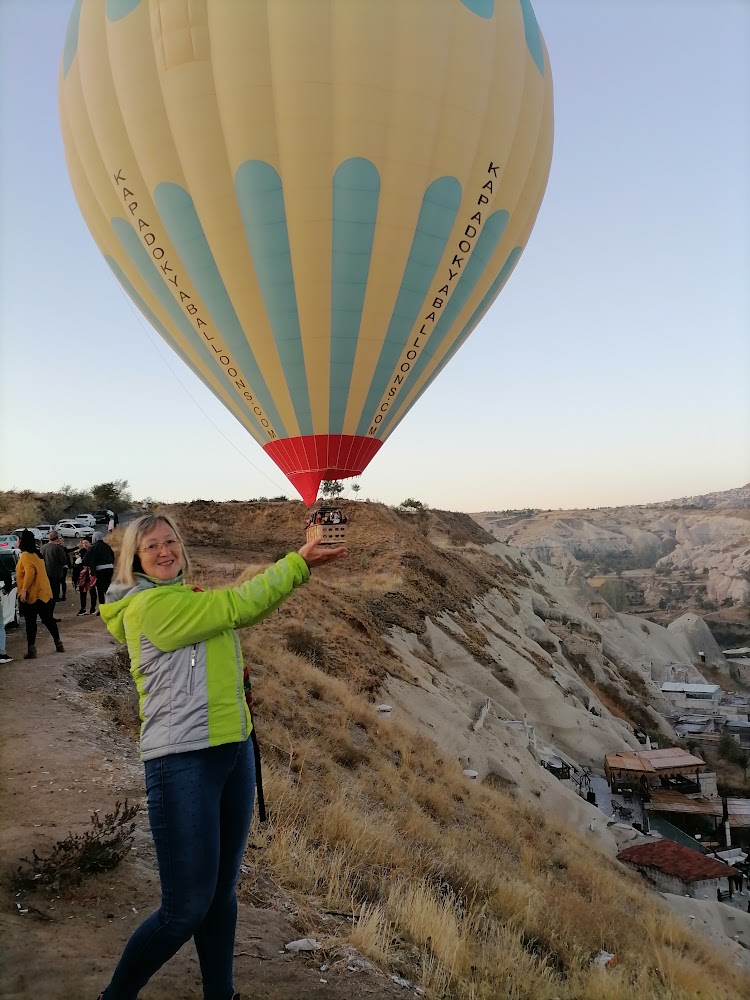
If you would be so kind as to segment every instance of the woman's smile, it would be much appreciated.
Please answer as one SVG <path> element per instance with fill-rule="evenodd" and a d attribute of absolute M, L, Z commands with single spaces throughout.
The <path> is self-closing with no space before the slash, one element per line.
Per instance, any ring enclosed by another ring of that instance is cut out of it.
<path fill-rule="evenodd" d="M 184 562 L 181 543 L 176 539 L 173 529 L 165 522 L 159 522 L 154 529 L 143 537 L 138 552 L 142 568 L 146 576 L 161 580 L 171 580 L 177 577 L 184 567 Z"/>

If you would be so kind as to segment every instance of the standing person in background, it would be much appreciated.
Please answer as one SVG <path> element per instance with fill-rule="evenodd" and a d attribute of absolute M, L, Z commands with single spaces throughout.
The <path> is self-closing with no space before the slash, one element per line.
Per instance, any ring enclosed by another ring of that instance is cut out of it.
<path fill-rule="evenodd" d="M 155 845 L 162 892 L 161 906 L 134 931 L 100 1000 L 134 1000 L 151 977 L 192 937 L 198 954 L 205 1000 L 239 1000 L 233 986 L 233 961 L 237 913 L 236 885 L 251 820 L 255 786 L 255 770 L 251 736 L 252 722 L 243 690 L 243 659 L 236 631 L 263 620 L 310 577 L 311 568 L 347 554 L 344 547 L 331 548 L 312 541 L 276 562 L 263 573 L 239 585 L 204 592 L 185 583 L 191 566 L 177 527 L 167 515 L 145 515 L 128 525 L 119 555 L 117 577 L 100 612 L 111 634 L 131 651 L 131 671 L 140 696 L 141 755 L 144 762 L 149 816 Z"/>
<path fill-rule="evenodd" d="M 85 554 L 79 545 L 73 550 L 72 559 L 72 565 L 71 580 L 74 590 L 78 590 L 78 582 L 83 562 L 83 557 Z"/>
<path fill-rule="evenodd" d="M 109 514 L 108 526 L 107 530 L 110 534 L 114 529 L 116 525 L 115 517 L 114 513 L 110 511 Z"/>
<path fill-rule="evenodd" d="M 65 553 L 66 561 L 66 565 L 63 570 L 60 586 L 61 601 L 64 602 L 66 598 L 67 588 L 67 573 L 72 564 L 71 554 L 65 547 L 63 539 L 60 537 L 60 546 Z"/>
<path fill-rule="evenodd" d="M 82 563 L 91 570 L 96 578 L 96 588 L 100 606 L 104 603 L 107 590 L 111 583 L 114 569 L 115 557 L 112 549 L 104 539 L 103 533 L 98 531 L 93 534 L 93 545 L 87 551 Z"/>
<path fill-rule="evenodd" d="M 73 569 L 73 582 L 79 591 L 80 599 L 80 609 L 76 616 L 82 616 L 86 614 L 86 595 L 90 593 L 90 614 L 96 614 L 97 595 L 96 590 L 96 578 L 92 569 L 83 563 L 91 546 L 89 538 L 83 538 L 80 543 Z"/>
<path fill-rule="evenodd" d="M 4 621 L 4 617 L 0 609 L 0 664 L 4 664 L 12 662 L 12 657 L 9 656 L 6 650 L 6 633 Z M 0 585 L 2 589 L 2 593 L 10 593 L 13 586 L 11 573 L 0 563 Z"/>
<path fill-rule="evenodd" d="M 69 564 L 68 556 L 61 537 L 55 529 L 50 529 L 48 536 L 48 542 L 40 549 L 52 592 L 53 608 L 55 604 L 63 599 L 62 590 L 63 579 Z"/>
<path fill-rule="evenodd" d="M 35 538 L 28 529 L 24 529 L 19 538 L 17 544 L 22 553 L 16 568 L 16 579 L 20 609 L 25 619 L 28 650 L 23 659 L 37 658 L 36 641 L 38 615 L 54 640 L 57 652 L 65 652 L 54 617 L 54 602 L 43 559 L 36 552 Z"/>

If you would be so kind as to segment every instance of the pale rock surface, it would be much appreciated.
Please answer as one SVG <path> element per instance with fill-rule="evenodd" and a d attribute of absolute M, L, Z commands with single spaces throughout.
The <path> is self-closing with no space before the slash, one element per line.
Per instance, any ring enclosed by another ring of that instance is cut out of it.
<path fill-rule="evenodd" d="M 630 557 L 640 566 L 656 566 L 662 569 L 675 568 L 702 575 L 707 570 L 707 598 L 720 605 L 727 600 L 736 605 L 750 604 L 750 521 L 746 515 L 750 504 L 750 485 L 735 490 L 652 505 L 570 511 L 538 511 L 530 515 L 481 512 L 471 516 L 501 541 L 516 546 L 538 561 L 571 571 L 582 560 L 593 562 L 614 557 Z"/>
<path fill-rule="evenodd" d="M 695 663 L 700 661 L 700 653 L 704 654 L 706 664 L 721 670 L 728 674 L 729 668 L 728 663 L 713 635 L 703 619 L 694 614 L 686 614 L 668 624 L 667 631 L 682 638 L 687 651 L 687 661 Z"/>
<path fill-rule="evenodd" d="M 714 900 L 702 900 L 666 893 L 660 893 L 670 909 L 681 916 L 687 923 L 725 953 L 739 967 L 750 972 L 750 914 L 741 911 Z"/>

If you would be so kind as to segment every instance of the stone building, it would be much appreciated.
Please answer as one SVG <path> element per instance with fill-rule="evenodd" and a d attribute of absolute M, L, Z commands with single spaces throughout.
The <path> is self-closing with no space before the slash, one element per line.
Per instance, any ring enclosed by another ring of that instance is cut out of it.
<path fill-rule="evenodd" d="M 738 878 L 740 873 L 728 864 L 705 855 L 699 851 L 667 839 L 659 840 L 626 848 L 617 855 L 618 859 L 641 872 L 659 891 L 695 898 L 716 898 L 717 890 L 731 891 L 729 878 Z"/>

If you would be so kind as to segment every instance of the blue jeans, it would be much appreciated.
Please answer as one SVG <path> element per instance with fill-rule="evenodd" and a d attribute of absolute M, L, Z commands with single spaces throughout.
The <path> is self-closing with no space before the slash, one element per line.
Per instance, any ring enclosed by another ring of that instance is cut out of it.
<path fill-rule="evenodd" d="M 203 980 L 204 1000 L 231 1000 L 233 993 L 233 955 L 237 913 L 236 886 L 252 815 L 255 785 L 255 768 L 251 739 L 242 742 L 160 757 L 145 762 L 149 818 L 156 851 L 162 892 L 161 907 L 138 927 L 128 942 L 104 996 L 105 1000 L 134 1000 L 145 983 L 192 937 L 195 941 Z"/>

